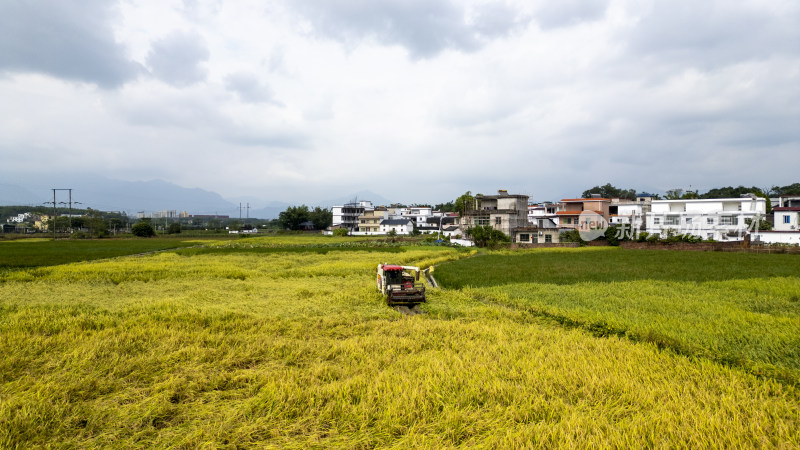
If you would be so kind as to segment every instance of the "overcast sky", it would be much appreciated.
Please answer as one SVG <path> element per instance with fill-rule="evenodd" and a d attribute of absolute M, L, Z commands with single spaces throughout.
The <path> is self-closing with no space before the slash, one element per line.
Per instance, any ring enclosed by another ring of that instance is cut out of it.
<path fill-rule="evenodd" d="M 531 195 L 533 200 L 555 200 L 603 183 L 652 192 L 678 187 L 705 190 L 723 185 L 783 185 L 800 181 L 800 3 L 795 0 L 594 0 L 524 1 L 368 0 L 208 1 L 198 0 L 5 0 L 0 5 L 0 174 L 5 180 L 96 174 L 127 180 L 162 179 L 183 186 L 212 190 L 230 198 L 245 196 L 307 204 L 368 189 L 396 202 L 436 202 L 452 199 L 467 190 L 488 194 L 499 188 Z"/>

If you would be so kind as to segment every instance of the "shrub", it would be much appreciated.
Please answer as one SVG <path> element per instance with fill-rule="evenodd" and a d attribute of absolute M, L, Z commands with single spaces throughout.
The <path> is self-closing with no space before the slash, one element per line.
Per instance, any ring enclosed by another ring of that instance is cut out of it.
<path fill-rule="evenodd" d="M 346 236 L 349 234 L 349 230 L 345 228 L 339 228 L 335 230 L 334 229 L 333 234 L 335 236 Z"/>
<path fill-rule="evenodd" d="M 581 245 L 585 245 L 586 242 L 582 239 L 578 230 L 571 230 L 569 231 L 561 232 L 559 236 L 560 242 L 571 242 L 578 243 Z"/>
<path fill-rule="evenodd" d="M 478 226 L 467 228 L 467 234 L 471 236 L 476 246 L 481 247 L 497 248 L 505 244 L 510 243 L 510 237 L 488 225 L 483 226 Z"/>
<path fill-rule="evenodd" d="M 604 233 L 604 237 L 610 246 L 619 246 L 619 242 L 622 241 L 628 240 L 628 236 L 626 232 L 623 231 L 623 229 L 615 225 L 612 225 L 607 228 Z"/>
<path fill-rule="evenodd" d="M 167 232 L 169 234 L 177 234 L 181 233 L 181 227 L 180 223 L 176 222 L 174 222 L 169 225 Z"/>
<path fill-rule="evenodd" d="M 151 237 L 156 235 L 155 231 L 151 224 L 148 222 L 141 221 L 133 225 L 132 230 L 132 234 L 139 237 Z"/>

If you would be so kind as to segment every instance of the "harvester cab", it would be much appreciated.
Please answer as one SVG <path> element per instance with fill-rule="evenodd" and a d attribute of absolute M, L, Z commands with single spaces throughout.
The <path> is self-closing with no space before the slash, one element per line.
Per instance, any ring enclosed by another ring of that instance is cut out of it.
<path fill-rule="evenodd" d="M 426 301 L 425 292 L 425 285 L 419 282 L 420 272 L 419 267 L 394 265 L 390 264 L 379 264 L 377 270 L 377 288 L 382 294 L 386 295 L 387 304 L 391 306 L 413 306 Z"/>

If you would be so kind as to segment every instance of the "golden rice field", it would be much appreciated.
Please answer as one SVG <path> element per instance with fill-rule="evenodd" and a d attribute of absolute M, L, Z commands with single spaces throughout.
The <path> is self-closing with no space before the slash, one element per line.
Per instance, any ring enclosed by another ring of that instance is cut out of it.
<path fill-rule="evenodd" d="M 615 335 L 600 337 L 580 327 L 572 327 L 509 302 L 487 301 L 472 288 L 430 289 L 424 315 L 405 316 L 387 307 L 374 287 L 374 270 L 379 261 L 427 266 L 470 257 L 474 252 L 438 247 L 348 246 L 350 242 L 311 238 L 253 238 L 215 244 L 215 250 L 189 249 L 43 267 L 0 270 L 0 448 L 61 447 L 135 447 L 381 448 L 752 447 L 797 448 L 800 444 L 800 394 L 794 385 L 707 358 L 683 355 L 652 343 Z"/>

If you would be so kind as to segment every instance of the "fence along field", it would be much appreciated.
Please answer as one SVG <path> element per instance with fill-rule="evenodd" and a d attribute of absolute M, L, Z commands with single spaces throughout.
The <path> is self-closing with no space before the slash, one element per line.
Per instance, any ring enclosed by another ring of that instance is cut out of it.
<path fill-rule="evenodd" d="M 406 317 L 388 308 L 373 286 L 375 265 L 382 261 L 423 266 L 465 258 L 471 253 L 452 249 L 419 247 L 360 249 L 336 248 L 323 254 L 315 251 L 257 252 L 252 248 L 288 245 L 261 237 L 220 245 L 226 252 L 196 253 L 194 249 L 48 267 L 5 270 L 0 279 L 0 447 L 63 446 L 151 447 L 240 445 L 282 448 L 463 447 L 684 446 L 800 446 L 800 399 L 796 387 L 703 358 L 690 358 L 617 336 L 600 338 L 510 305 L 480 300 L 473 289 L 431 289 L 425 315 Z"/>

